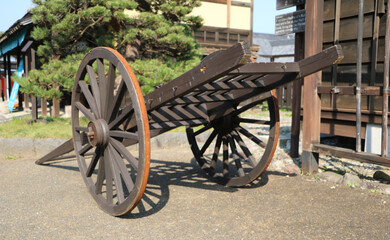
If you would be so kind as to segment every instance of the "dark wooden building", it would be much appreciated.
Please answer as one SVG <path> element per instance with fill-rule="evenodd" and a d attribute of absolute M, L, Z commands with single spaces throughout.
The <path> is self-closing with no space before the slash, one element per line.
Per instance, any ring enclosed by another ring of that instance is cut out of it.
<path fill-rule="evenodd" d="M 358 59 L 358 21 L 359 5 L 357 0 L 325 0 L 324 5 L 323 28 L 323 47 L 325 48 L 338 43 L 343 47 L 345 58 L 338 66 L 323 71 L 322 82 L 322 86 L 336 86 L 340 89 L 332 88 L 323 88 L 321 96 L 321 106 L 322 110 L 321 119 L 321 133 L 333 134 L 350 137 L 356 137 L 356 111 L 357 103 L 355 95 L 357 83 L 357 72 L 360 67 L 357 63 Z M 385 30 L 386 30 L 385 0 L 365 0 L 363 8 L 363 27 L 361 77 L 361 86 L 362 90 L 361 103 L 361 137 L 365 140 L 366 128 L 366 124 L 381 124 L 382 118 L 382 96 L 377 95 L 368 91 L 377 89 L 379 94 L 379 87 L 383 87 L 384 79 Z M 350 94 L 341 94 L 347 93 L 347 89 L 351 90 Z"/>
<path fill-rule="evenodd" d="M 303 50 L 306 58 L 332 45 L 340 44 L 344 53 L 344 59 L 332 67 L 304 79 L 302 98 L 303 115 L 302 130 L 303 162 L 302 167 L 304 172 L 317 172 L 319 155 L 321 153 L 389 166 L 390 162 L 388 155 L 388 128 L 390 48 L 390 20 L 389 11 L 390 7 L 387 0 L 311 0 L 298 7 L 306 9 L 306 23 L 304 36 L 297 36 L 305 42 L 304 46 L 300 45 L 298 40 L 296 50 Z M 321 142 L 320 133 L 347 137 L 355 140 L 355 146 L 330 146 Z M 365 146 L 371 142 L 379 146 L 378 152 L 366 151 Z M 371 134 L 368 130 L 373 126 L 379 129 L 379 133 Z M 292 127 L 292 136 L 297 134 L 299 128 Z M 295 117 L 294 123 L 299 123 L 299 118 Z M 366 137 L 366 132 L 371 138 Z"/>

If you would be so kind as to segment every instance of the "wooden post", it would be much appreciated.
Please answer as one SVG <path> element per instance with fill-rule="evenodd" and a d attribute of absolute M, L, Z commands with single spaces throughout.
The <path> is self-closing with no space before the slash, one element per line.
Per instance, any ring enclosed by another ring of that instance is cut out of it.
<path fill-rule="evenodd" d="M 319 154 L 312 151 L 312 143 L 320 143 L 321 111 L 321 104 L 319 95 L 317 93 L 317 87 L 321 82 L 322 72 L 318 72 L 309 76 L 304 78 L 303 109 L 303 141 L 302 145 L 303 149 L 302 164 L 303 173 L 314 173 L 318 171 L 318 166 Z M 323 0 L 314 0 L 310 1 L 306 1 L 306 15 L 305 38 L 305 57 L 311 56 L 321 51 L 322 50 L 323 32 Z"/>
<path fill-rule="evenodd" d="M 11 93 L 12 87 L 11 78 L 12 74 L 11 69 L 11 61 L 10 57 L 11 57 L 9 54 L 5 56 L 7 56 L 7 74 L 8 78 L 7 89 L 8 87 L 7 92 L 7 99 L 9 100 L 10 95 Z"/>
<path fill-rule="evenodd" d="M 358 26 L 357 51 L 357 60 L 356 83 L 356 152 L 361 152 L 361 99 L 361 95 L 362 75 L 362 66 L 363 44 L 363 27 L 364 15 L 363 11 L 364 4 L 364 0 L 359 0 Z"/>
<path fill-rule="evenodd" d="M 389 92 L 389 78 L 390 50 L 390 17 L 389 13 L 390 9 L 390 5 L 388 2 L 387 9 L 386 23 L 385 46 L 385 61 L 384 75 L 383 92 L 382 115 L 382 137 L 381 156 L 383 157 L 387 156 L 387 151 L 388 151 L 387 147 L 388 137 L 387 139 L 388 129 L 388 110 L 389 104 L 388 106 Z"/>
<path fill-rule="evenodd" d="M 254 4 L 254 0 L 251 0 L 251 11 L 250 15 L 251 13 L 250 22 L 250 26 L 249 41 L 250 46 L 254 45 L 253 44 L 253 14 Z"/>
<path fill-rule="evenodd" d="M 37 98 L 36 96 L 32 96 L 32 121 L 36 121 L 38 118 L 38 111 L 37 102 Z M 32 70 L 36 68 L 35 57 L 35 50 L 32 48 L 31 47 L 29 52 L 30 60 L 30 70 Z"/>
<path fill-rule="evenodd" d="M 302 82 L 303 84 L 302 78 L 298 80 L 293 82 L 293 90 L 292 113 L 291 133 L 291 137 L 290 141 L 291 143 L 290 152 L 290 156 L 294 158 L 299 157 L 299 147 L 301 112 L 301 102 Z M 304 48 L 305 44 L 304 43 L 305 37 L 304 33 L 295 33 L 295 52 L 294 61 L 296 62 L 304 58 Z M 304 9 L 304 5 L 297 6 L 297 10 L 300 10 Z"/>
<path fill-rule="evenodd" d="M 231 16 L 231 0 L 227 0 L 227 28 L 230 28 Z"/>
<path fill-rule="evenodd" d="M 29 70 L 29 62 L 28 55 L 29 54 L 25 53 L 24 58 L 24 66 L 25 76 L 28 76 Z M 29 108 L 29 95 L 25 93 L 24 94 L 24 107 L 27 111 Z"/>
<path fill-rule="evenodd" d="M 23 93 L 22 95 L 20 91 L 19 90 L 17 94 L 18 98 L 18 111 L 23 111 Z M 18 71 L 19 65 L 21 62 L 21 52 L 19 47 L 17 50 L 17 63 L 16 67 Z"/>
<path fill-rule="evenodd" d="M 380 0 L 375 0 L 375 1 L 374 24 L 372 42 L 371 55 L 371 74 L 369 80 L 369 86 L 375 86 L 376 78 L 376 74 L 378 70 L 378 58 L 378 50 L 379 34 L 380 20 L 381 16 L 380 11 L 381 13 L 382 8 L 380 5 L 385 4 Z M 372 111 L 375 109 L 375 96 L 370 96 L 368 97 L 369 103 L 369 110 Z"/>
<path fill-rule="evenodd" d="M 340 31 L 341 11 L 341 0 L 336 0 L 335 18 L 334 37 L 334 45 L 339 44 L 340 35 Z M 332 66 L 332 77 L 331 84 L 332 86 L 336 86 L 337 84 L 338 72 L 338 68 L 336 64 Z M 337 95 L 335 94 L 331 94 L 331 106 L 333 109 L 334 110 L 336 109 Z"/>
<path fill-rule="evenodd" d="M 4 73 L 4 87 L 3 92 L 4 90 L 4 96 L 5 100 L 8 100 L 7 93 L 8 84 L 7 77 L 7 65 L 6 56 L 4 53 L 3 58 L 3 63 L 4 67 L 3 65 Z"/>

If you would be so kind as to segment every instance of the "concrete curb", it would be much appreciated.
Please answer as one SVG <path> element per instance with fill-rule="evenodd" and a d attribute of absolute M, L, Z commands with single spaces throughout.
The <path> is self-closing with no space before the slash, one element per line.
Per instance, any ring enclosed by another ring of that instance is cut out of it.
<path fill-rule="evenodd" d="M 15 138 L 0 138 L 0 157 L 20 157 L 24 156 L 33 157 L 40 157 L 46 154 L 62 144 L 68 140 L 64 139 L 55 139 L 51 138 L 45 139 Z M 165 133 L 151 139 L 151 145 L 152 149 L 160 149 L 178 147 L 189 147 L 188 141 L 185 133 L 179 132 L 174 132 L 172 133 Z M 204 141 L 201 136 L 199 139 L 200 141 Z"/>
<path fill-rule="evenodd" d="M 39 156 L 47 153 L 54 149 L 66 141 L 65 139 L 51 139 L 53 138 L 45 139 L 41 139 L 19 138 L 0 138 L 0 156 L 14 156 L 18 157 L 25 156 Z"/>
<path fill-rule="evenodd" d="M 55 139 L 51 138 L 45 139 L 16 138 L 15 138 L 0 138 L 0 157 L 10 156 L 21 157 L 23 156 L 40 157 L 46 154 L 54 149 L 59 146 L 67 140 L 65 139 Z M 151 139 L 151 149 L 163 149 L 170 148 L 183 147 L 190 148 L 187 138 L 186 133 L 182 132 L 171 132 L 162 134 Z M 290 139 L 280 138 L 279 142 L 279 146 L 283 148 L 289 147 L 289 143 Z M 207 138 L 207 134 L 202 134 L 196 137 L 199 142 L 204 142 Z"/>

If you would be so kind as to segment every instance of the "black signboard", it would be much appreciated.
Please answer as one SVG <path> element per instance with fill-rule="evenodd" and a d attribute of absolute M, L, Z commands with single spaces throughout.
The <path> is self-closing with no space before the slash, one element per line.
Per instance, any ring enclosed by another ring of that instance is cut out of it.
<path fill-rule="evenodd" d="M 277 0 L 277 10 L 279 10 L 287 8 L 294 6 L 296 6 L 300 5 L 305 4 L 305 0 Z"/>
<path fill-rule="evenodd" d="M 301 10 L 294 12 L 276 16 L 275 18 L 276 22 L 275 33 L 277 35 L 282 35 L 294 33 L 304 32 L 305 30 L 305 10 Z"/>

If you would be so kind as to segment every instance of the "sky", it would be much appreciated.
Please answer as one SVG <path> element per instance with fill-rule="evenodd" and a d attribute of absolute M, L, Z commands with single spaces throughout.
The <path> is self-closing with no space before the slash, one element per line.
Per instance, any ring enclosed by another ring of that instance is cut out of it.
<path fill-rule="evenodd" d="M 293 11 L 296 8 L 292 8 L 276 11 L 276 0 L 254 0 L 254 32 L 263 33 L 275 33 L 275 15 L 277 15 Z M 18 20 L 24 16 L 28 9 L 32 9 L 33 5 L 31 0 L 0 0 L 0 9 L 2 10 L 0 16 L 0 31 L 4 32 Z"/>

